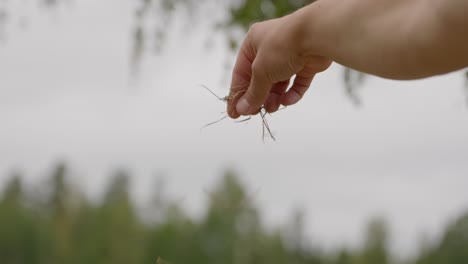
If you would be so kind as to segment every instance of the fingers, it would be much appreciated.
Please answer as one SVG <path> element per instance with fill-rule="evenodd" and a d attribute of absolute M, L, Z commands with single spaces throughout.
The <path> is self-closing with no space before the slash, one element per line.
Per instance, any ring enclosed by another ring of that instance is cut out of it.
<path fill-rule="evenodd" d="M 272 84 L 265 73 L 264 73 L 263 69 L 257 66 L 259 64 L 253 64 L 252 71 L 252 75 L 249 86 L 247 90 L 243 96 L 238 100 L 236 107 L 237 112 L 241 115 L 251 115 L 258 111 L 262 107 L 266 100 L 270 91 Z"/>
<path fill-rule="evenodd" d="M 236 110 L 236 106 L 239 100 L 248 88 L 249 82 L 244 80 L 244 79 L 238 77 L 238 78 L 233 77 L 233 84 L 236 83 L 236 85 L 231 87 L 227 102 L 227 112 L 230 117 L 234 119 L 236 119 L 241 116 L 240 115 Z"/>
<path fill-rule="evenodd" d="M 230 117 L 234 119 L 238 118 L 240 115 L 236 109 L 236 105 L 238 101 L 247 90 L 251 79 L 252 64 L 255 57 L 255 52 L 248 37 L 243 42 L 237 57 L 232 76 L 230 91 L 227 103 L 227 112 Z"/>
<path fill-rule="evenodd" d="M 270 113 L 276 112 L 279 109 L 280 105 L 280 101 L 282 96 L 286 91 L 290 81 L 288 80 L 286 81 L 280 82 L 273 85 L 271 89 L 270 93 L 264 105 L 266 111 Z"/>
<path fill-rule="evenodd" d="M 291 88 L 281 97 L 280 102 L 282 105 L 287 106 L 292 105 L 298 102 L 304 95 L 309 88 L 314 77 L 318 73 L 324 71 L 331 65 L 332 61 L 324 57 L 315 57 L 310 59 L 305 67 L 297 73 L 293 84 Z"/>
<path fill-rule="evenodd" d="M 304 95 L 310 86 L 312 81 L 315 74 L 309 74 L 303 75 L 302 72 L 301 72 L 296 75 L 296 77 L 292 86 L 286 93 L 282 95 L 280 99 L 280 103 L 285 106 L 293 105 L 294 104 L 298 102 Z"/>

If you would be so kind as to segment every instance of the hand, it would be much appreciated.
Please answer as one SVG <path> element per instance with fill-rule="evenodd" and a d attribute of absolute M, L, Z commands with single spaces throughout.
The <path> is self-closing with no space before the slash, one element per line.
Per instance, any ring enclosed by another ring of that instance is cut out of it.
<path fill-rule="evenodd" d="M 303 96 L 309 87 L 316 73 L 326 70 L 331 65 L 331 60 L 321 56 L 303 54 L 300 47 L 301 31 L 293 15 L 254 24 L 250 29 L 240 49 L 233 72 L 230 92 L 227 109 L 228 115 L 232 118 L 237 118 L 241 115 L 249 115 L 256 114 L 263 105 L 268 113 L 278 111 L 280 105 L 288 106 L 297 103 Z M 287 90 L 291 78 L 296 75 L 291 88 Z"/>

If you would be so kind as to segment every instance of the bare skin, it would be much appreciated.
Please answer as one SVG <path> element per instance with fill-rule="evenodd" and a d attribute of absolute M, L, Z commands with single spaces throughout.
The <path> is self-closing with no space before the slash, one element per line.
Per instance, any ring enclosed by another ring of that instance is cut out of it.
<path fill-rule="evenodd" d="M 468 0 L 320 0 L 287 16 L 254 24 L 250 29 L 240 49 L 232 76 L 231 89 L 227 108 L 230 118 L 237 118 L 241 115 L 255 115 L 263 105 L 268 112 L 276 112 L 281 105 L 289 106 L 297 103 L 303 97 L 316 74 L 326 70 L 333 61 L 357 70 L 386 78 L 406 80 L 422 78 L 454 71 L 468 66 L 468 8 Z M 294 83 L 288 90 L 288 84 L 295 75 Z"/>

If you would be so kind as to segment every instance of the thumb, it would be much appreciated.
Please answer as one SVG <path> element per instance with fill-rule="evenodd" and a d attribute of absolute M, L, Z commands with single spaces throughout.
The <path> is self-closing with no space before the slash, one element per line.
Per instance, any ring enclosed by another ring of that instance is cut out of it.
<path fill-rule="evenodd" d="M 237 112 L 242 115 L 251 115 L 257 113 L 259 109 L 263 106 L 267 98 L 271 88 L 272 84 L 262 70 L 255 70 L 256 66 L 252 66 L 252 75 L 249 86 L 247 90 L 244 94 L 239 100 L 236 106 Z"/>

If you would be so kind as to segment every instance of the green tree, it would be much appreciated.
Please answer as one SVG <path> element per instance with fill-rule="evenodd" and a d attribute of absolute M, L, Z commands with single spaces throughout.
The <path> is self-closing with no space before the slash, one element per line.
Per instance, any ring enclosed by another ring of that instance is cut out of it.
<path fill-rule="evenodd" d="M 206 255 L 211 257 L 208 263 L 218 263 L 223 262 L 228 264 L 232 264 L 242 262 L 241 259 L 246 257 L 248 249 L 253 247 L 249 246 L 249 242 L 244 238 L 250 234 L 255 234 L 259 227 L 259 221 L 257 212 L 243 186 L 233 172 L 227 172 L 213 191 L 209 193 L 209 203 L 207 211 L 201 225 L 201 233 L 204 235 L 201 238 L 201 246 Z M 238 253 L 242 251 L 245 255 Z"/>
<path fill-rule="evenodd" d="M 337 252 L 337 255 L 335 259 L 332 263 L 337 264 L 353 264 L 353 257 L 350 252 L 346 249 L 342 249 Z"/>
<path fill-rule="evenodd" d="M 437 245 L 423 253 L 416 262 L 418 264 L 449 264 L 468 263 L 468 213 L 465 213 L 452 224 L 448 226 L 441 240 Z"/>
<path fill-rule="evenodd" d="M 366 237 L 363 250 L 359 256 L 359 264 L 376 264 L 374 263 L 385 264 L 390 263 L 390 255 L 388 252 L 388 232 L 386 222 L 382 219 L 374 219 L 367 225 Z"/>
<path fill-rule="evenodd" d="M 39 228 L 41 223 L 40 218 L 37 218 L 24 204 L 24 194 L 19 174 L 13 176 L 3 192 L 3 197 L 0 203 L 0 263 L 11 264 L 32 263 L 40 263 L 41 257 L 41 249 L 42 236 Z"/>
<path fill-rule="evenodd" d="M 71 233 L 74 218 L 72 204 L 73 198 L 71 194 L 71 189 L 67 182 L 68 169 L 65 163 L 61 162 L 53 169 L 49 183 L 50 191 L 49 196 L 46 202 L 46 210 L 50 218 L 48 227 L 49 241 L 48 245 L 51 252 L 49 261 L 53 263 L 71 263 L 71 252 L 73 251 Z"/>
<path fill-rule="evenodd" d="M 93 234 L 100 240 L 100 256 L 99 263 L 119 264 L 120 263 L 141 263 L 142 250 L 143 246 L 142 242 L 140 222 L 132 201 L 129 195 L 129 174 L 123 170 L 119 170 L 114 175 L 107 191 L 105 195 L 103 204 L 98 210 L 98 216 L 97 227 L 94 229 L 97 234 Z"/>

